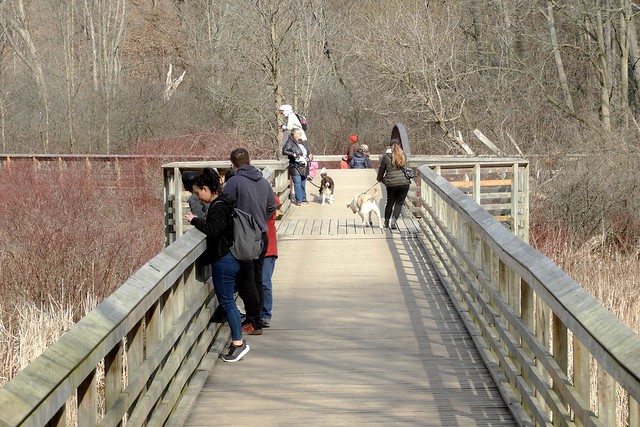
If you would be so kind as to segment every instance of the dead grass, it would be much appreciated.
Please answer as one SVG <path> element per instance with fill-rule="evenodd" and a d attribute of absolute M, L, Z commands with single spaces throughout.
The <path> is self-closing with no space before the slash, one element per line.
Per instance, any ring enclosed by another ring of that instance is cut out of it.
<path fill-rule="evenodd" d="M 539 225 L 532 235 L 531 244 L 548 257 L 582 286 L 633 331 L 640 335 L 640 311 L 638 307 L 640 303 L 640 260 L 637 253 L 619 253 L 611 246 L 604 246 L 597 240 L 589 240 L 585 242 L 581 239 L 571 235 L 557 225 L 544 227 Z"/>

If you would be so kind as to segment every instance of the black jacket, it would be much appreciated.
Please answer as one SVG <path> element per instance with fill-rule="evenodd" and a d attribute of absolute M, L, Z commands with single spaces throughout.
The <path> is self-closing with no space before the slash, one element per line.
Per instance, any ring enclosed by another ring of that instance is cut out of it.
<path fill-rule="evenodd" d="M 282 154 L 289 157 L 289 176 L 300 176 L 305 177 L 309 175 L 309 170 L 310 162 L 308 158 L 311 153 L 306 142 L 302 140 L 302 144 L 305 148 L 307 152 L 306 164 L 296 163 L 296 159 L 301 159 L 303 154 L 302 150 L 297 142 L 291 137 L 289 137 L 283 146 L 282 150 Z"/>
<path fill-rule="evenodd" d="M 197 229 L 206 234 L 207 238 L 207 249 L 204 255 L 207 262 L 212 263 L 228 253 L 233 241 L 233 226 L 232 211 L 236 203 L 235 199 L 224 194 L 220 194 L 209 206 L 205 219 L 196 217 L 191 220 L 191 224 Z"/>

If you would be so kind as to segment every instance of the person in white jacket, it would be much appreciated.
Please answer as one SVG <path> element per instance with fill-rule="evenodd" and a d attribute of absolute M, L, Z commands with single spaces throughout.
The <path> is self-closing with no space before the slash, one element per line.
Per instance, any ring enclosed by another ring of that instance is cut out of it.
<path fill-rule="evenodd" d="M 298 118 L 292 109 L 291 105 L 287 104 L 282 104 L 279 108 L 280 113 L 284 116 L 284 122 L 282 126 L 283 136 L 283 145 L 287 140 L 292 129 L 296 128 L 301 130 L 301 140 L 307 141 L 307 137 L 305 132 Z"/>

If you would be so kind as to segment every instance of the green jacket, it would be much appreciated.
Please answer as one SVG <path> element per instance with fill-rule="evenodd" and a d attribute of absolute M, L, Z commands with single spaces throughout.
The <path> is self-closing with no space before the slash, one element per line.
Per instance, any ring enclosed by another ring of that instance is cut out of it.
<path fill-rule="evenodd" d="M 381 157 L 377 175 L 377 182 L 383 182 L 385 186 L 389 187 L 402 186 L 410 186 L 410 180 L 406 178 L 403 171 L 399 168 L 394 167 L 392 163 L 391 154 L 388 152 Z"/>

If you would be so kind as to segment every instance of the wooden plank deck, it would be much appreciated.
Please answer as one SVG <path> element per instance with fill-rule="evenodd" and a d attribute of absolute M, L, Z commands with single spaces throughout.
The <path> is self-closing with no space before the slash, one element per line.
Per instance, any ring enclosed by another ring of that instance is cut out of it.
<path fill-rule="evenodd" d="M 193 406 L 185 426 L 241 425 L 246 426 L 352 426 L 356 425 L 487 426 L 509 426 L 516 425 L 454 308 L 414 235 L 418 231 L 410 219 L 404 218 L 398 231 L 362 228 L 358 218 L 345 207 L 356 192 L 366 190 L 375 178 L 372 171 L 331 171 L 336 182 L 336 203 L 332 206 L 315 203 L 294 208 L 279 225 L 279 255 L 274 276 L 274 315 L 271 327 L 261 336 L 245 337 L 252 350 L 238 363 L 216 363 Z"/>

